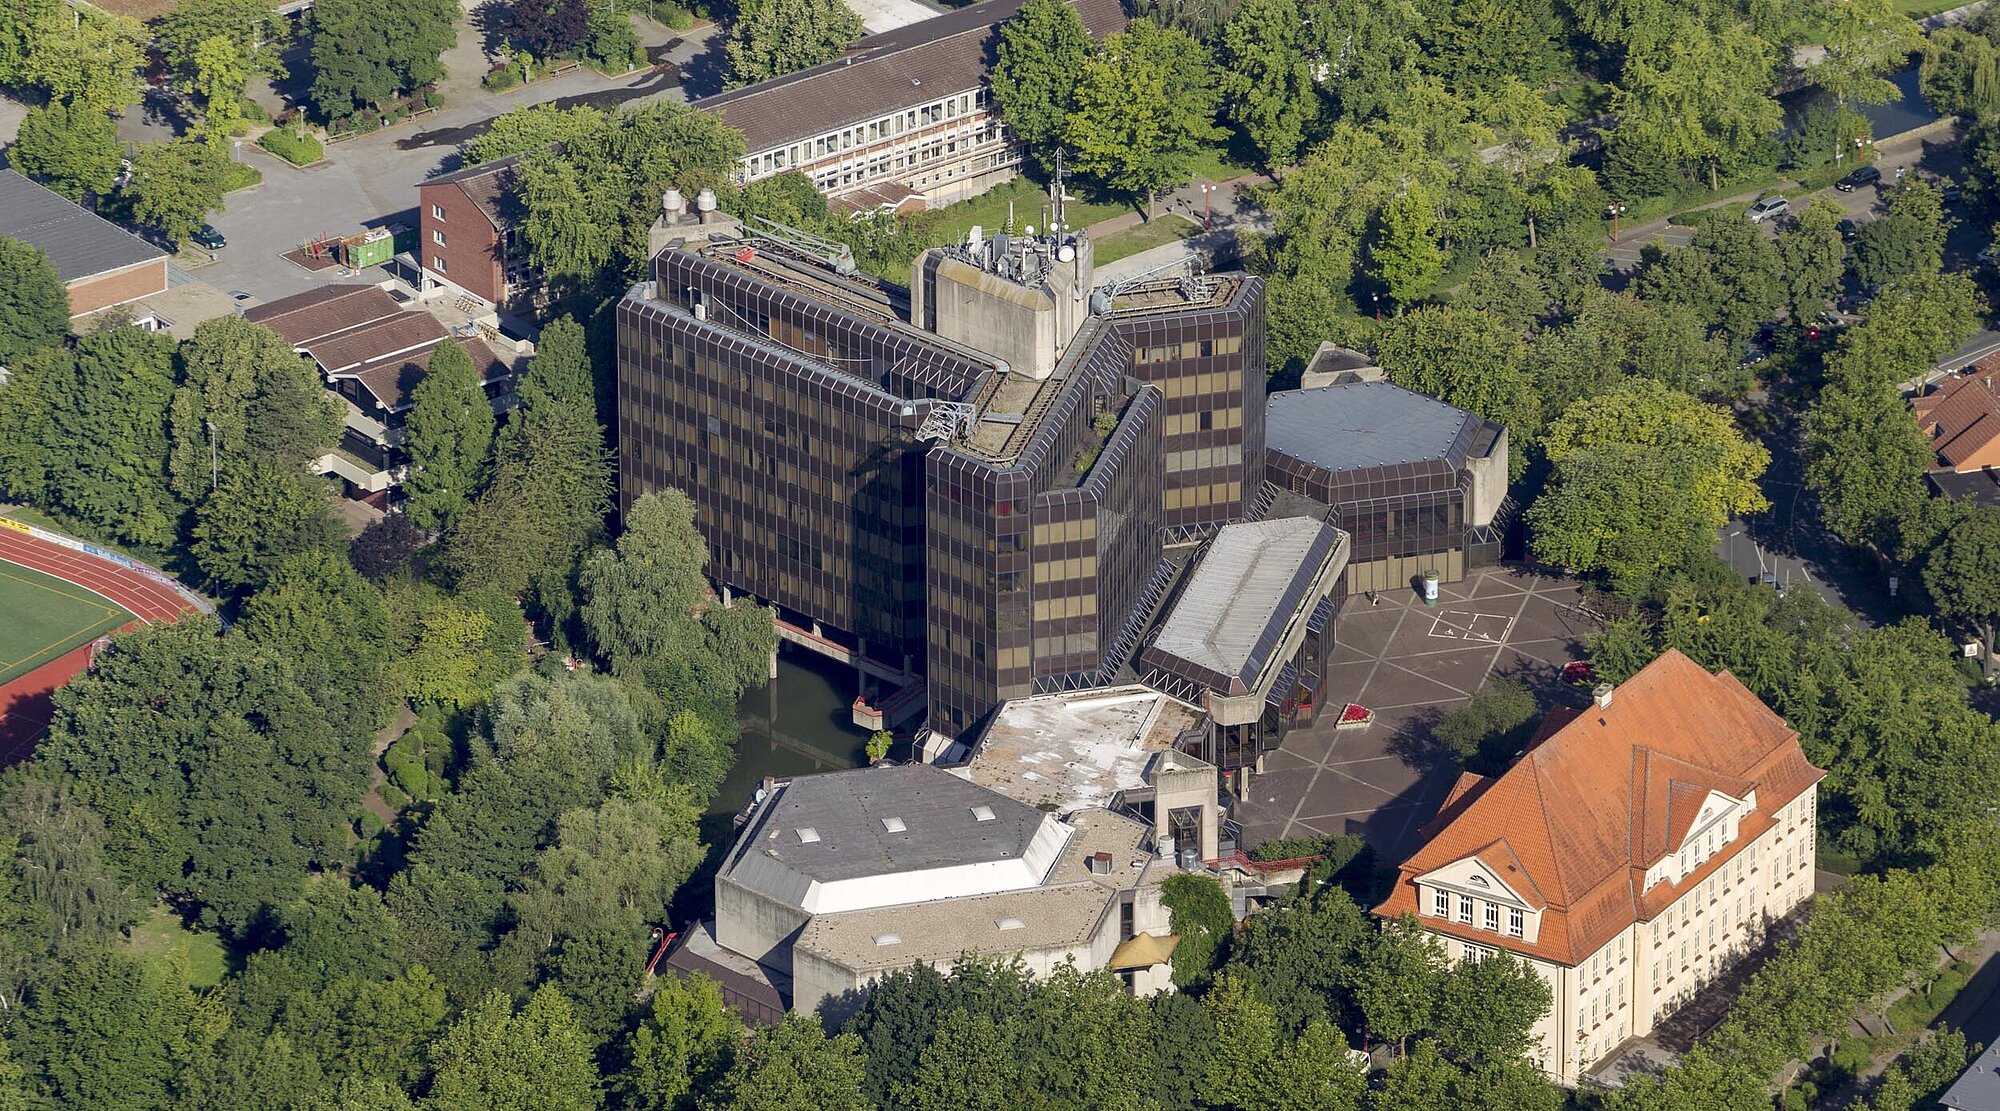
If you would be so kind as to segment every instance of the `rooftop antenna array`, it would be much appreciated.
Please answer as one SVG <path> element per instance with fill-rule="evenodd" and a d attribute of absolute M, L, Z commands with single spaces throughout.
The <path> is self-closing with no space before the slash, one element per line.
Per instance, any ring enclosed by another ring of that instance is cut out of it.
<path fill-rule="evenodd" d="M 759 216 L 751 216 L 746 219 L 746 229 L 752 236 L 780 244 L 792 251 L 822 265 L 843 276 L 855 274 L 857 267 L 850 245 L 827 239 Z"/>

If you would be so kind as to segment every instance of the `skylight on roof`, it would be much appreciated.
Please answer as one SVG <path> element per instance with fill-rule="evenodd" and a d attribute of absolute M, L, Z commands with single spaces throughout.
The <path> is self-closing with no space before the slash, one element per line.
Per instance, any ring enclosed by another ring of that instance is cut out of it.
<path fill-rule="evenodd" d="M 877 946 L 890 946 L 900 944 L 902 940 L 899 934 L 893 933 L 883 933 L 874 935 L 873 940 Z"/>
<path fill-rule="evenodd" d="M 977 822 L 985 822 L 995 820 L 995 815 L 991 807 L 984 805 L 970 807 L 972 815 Z"/>
<path fill-rule="evenodd" d="M 820 841 L 820 836 L 814 827 L 803 827 L 796 830 L 800 844 L 812 844 Z"/>
<path fill-rule="evenodd" d="M 1010 916 L 997 919 L 995 924 L 998 929 L 1004 931 L 1020 929 L 1025 928 L 1025 922 L 1017 917 Z"/>
<path fill-rule="evenodd" d="M 895 833 L 905 832 L 907 828 L 904 820 L 899 817 L 888 817 L 882 819 L 882 824 L 886 832 Z"/>

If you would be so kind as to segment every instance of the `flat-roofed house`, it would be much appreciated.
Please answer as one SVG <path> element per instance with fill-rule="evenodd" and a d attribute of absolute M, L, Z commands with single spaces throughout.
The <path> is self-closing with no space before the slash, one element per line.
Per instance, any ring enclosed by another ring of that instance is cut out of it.
<path fill-rule="evenodd" d="M 1817 786 L 1824 773 L 1807 762 L 1795 731 L 1728 672 L 1712 673 L 1672 649 L 1615 689 L 1602 685 L 1586 709 L 1553 711 L 1526 753 L 1498 777 L 1462 773 L 1377 915 L 1410 916 L 1456 960 L 1478 960 L 1503 951 L 1524 961 L 1552 987 L 1553 1009 L 1536 1025 L 1538 1063 L 1552 1079 L 1570 1085 L 1626 1040 L 1642 1036 L 1763 938 L 1769 924 L 1790 914 L 1813 892 Z"/>
<path fill-rule="evenodd" d="M 992 0 L 862 39 L 837 60 L 694 102 L 745 134 L 747 152 L 737 178 L 744 183 L 794 170 L 804 173 L 837 205 L 853 212 L 934 206 L 973 196 L 1014 175 L 1023 155 L 1000 121 L 987 90 L 988 67 L 998 26 L 1018 10 L 1022 0 Z M 1072 0 L 1088 31 L 1098 39 L 1123 28 L 1127 19 L 1119 0 Z M 1037 223 L 1039 213 L 1023 212 L 1022 223 Z"/>

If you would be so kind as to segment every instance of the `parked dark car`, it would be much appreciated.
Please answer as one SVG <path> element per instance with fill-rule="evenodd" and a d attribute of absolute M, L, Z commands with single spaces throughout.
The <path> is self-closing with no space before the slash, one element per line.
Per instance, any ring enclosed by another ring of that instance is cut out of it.
<path fill-rule="evenodd" d="M 192 241 L 203 248 L 210 250 L 218 250 L 227 246 L 226 238 L 210 224 L 203 224 L 191 237 Z"/>
<path fill-rule="evenodd" d="M 1877 166 L 1869 165 L 1856 169 L 1835 183 L 1835 189 L 1845 192 L 1852 192 L 1860 188 L 1878 183 L 1882 177 L 1881 171 Z"/>
<path fill-rule="evenodd" d="M 1837 222 L 1837 228 L 1843 242 L 1852 243 L 1858 238 L 1858 224 L 1852 219 L 1844 218 Z"/>

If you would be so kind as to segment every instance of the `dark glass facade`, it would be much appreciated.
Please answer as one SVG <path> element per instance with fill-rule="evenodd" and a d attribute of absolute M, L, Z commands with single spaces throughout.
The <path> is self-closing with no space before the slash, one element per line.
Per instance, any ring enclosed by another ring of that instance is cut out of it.
<path fill-rule="evenodd" d="M 1230 522 L 1244 519 L 1263 479 L 1266 365 L 1263 282 L 1248 275 L 1221 275 L 1194 282 L 1162 281 L 1127 290 L 1114 299 L 1112 321 L 1133 349 L 1132 375 L 1160 390 L 1163 402 L 1162 455 L 1164 524 L 1172 541 L 1197 539 Z"/>
<path fill-rule="evenodd" d="M 727 240 L 665 250 L 654 260 L 653 281 L 633 289 L 618 307 L 620 508 L 647 491 L 679 487 L 696 503 L 716 583 L 776 605 L 782 618 L 927 684 L 931 727 L 960 736 L 1009 697 L 1096 684 L 1103 676 L 1107 646 L 1134 638 L 1126 626 L 1159 560 L 1171 503 L 1189 529 L 1239 519 L 1262 471 L 1263 367 L 1262 285 L 1249 277 L 1218 278 L 1207 299 L 1087 318 L 1045 382 L 1002 372 L 990 358 L 910 325 L 908 295 L 898 287 L 831 272 L 762 241 Z M 1143 338 L 1159 357 L 1135 360 L 1132 336 Z M 957 423 L 925 422 L 956 407 Z"/>

